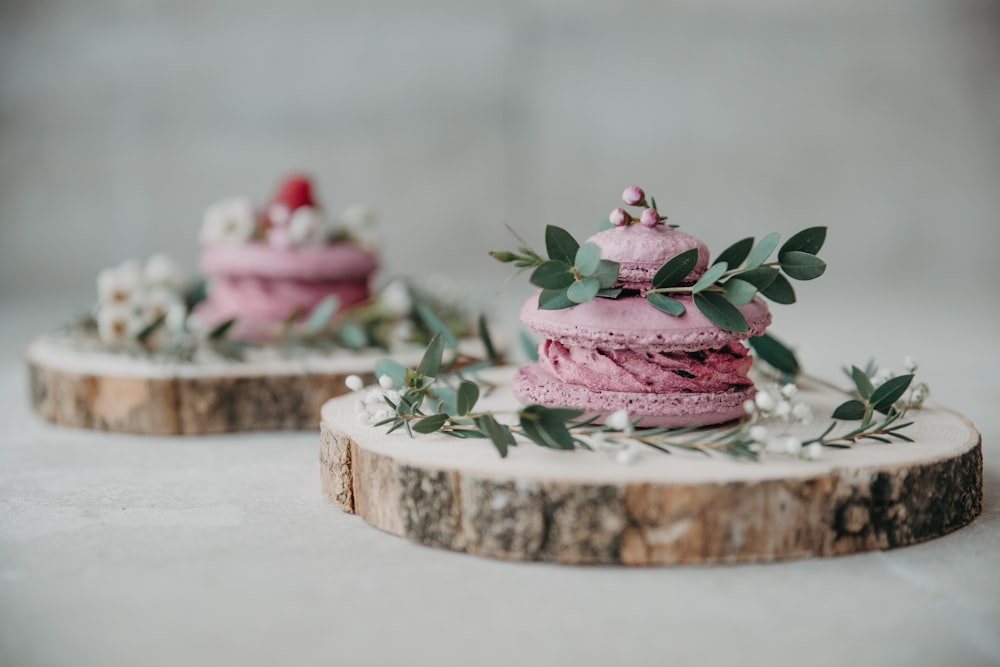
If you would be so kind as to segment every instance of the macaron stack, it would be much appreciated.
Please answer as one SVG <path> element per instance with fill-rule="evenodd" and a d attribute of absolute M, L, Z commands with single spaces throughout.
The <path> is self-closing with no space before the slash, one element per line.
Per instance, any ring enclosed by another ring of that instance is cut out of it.
<path fill-rule="evenodd" d="M 723 331 L 692 306 L 691 296 L 676 296 L 687 308 L 679 318 L 660 311 L 644 298 L 644 291 L 651 288 L 654 275 L 667 260 L 690 249 L 698 249 L 698 260 L 684 284 L 694 284 L 708 267 L 709 255 L 706 245 L 690 235 L 669 226 L 636 224 L 611 228 L 587 239 L 601 248 L 601 257 L 620 263 L 617 286 L 629 291 L 617 299 L 599 298 L 560 310 L 539 310 L 537 294 L 530 298 L 521 310 L 521 321 L 546 339 L 538 346 L 539 360 L 520 368 L 514 379 L 514 393 L 521 402 L 583 409 L 586 414 L 606 416 L 624 408 L 632 418 L 640 418 L 639 427 L 709 425 L 735 420 L 743 414 L 743 403 L 754 396 L 754 388 L 748 374 L 752 361 L 742 340 L 762 334 L 772 319 L 766 305 L 758 296 L 739 309 L 749 324 L 746 333 Z"/>
<path fill-rule="evenodd" d="M 377 268 L 377 256 L 372 248 L 362 247 L 354 228 L 369 223 L 372 215 L 356 209 L 338 226 L 325 218 L 314 197 L 311 181 L 306 176 L 294 175 L 284 181 L 264 211 L 259 213 L 247 199 L 232 199 L 221 202 L 207 209 L 201 235 L 202 249 L 199 269 L 209 280 L 208 296 L 195 310 L 195 317 L 203 327 L 211 328 L 230 319 L 236 319 L 231 335 L 244 339 L 268 339 L 278 335 L 281 324 L 294 315 L 304 319 L 315 306 L 329 297 L 335 297 L 340 308 L 351 306 L 370 298 L 370 278 Z"/>

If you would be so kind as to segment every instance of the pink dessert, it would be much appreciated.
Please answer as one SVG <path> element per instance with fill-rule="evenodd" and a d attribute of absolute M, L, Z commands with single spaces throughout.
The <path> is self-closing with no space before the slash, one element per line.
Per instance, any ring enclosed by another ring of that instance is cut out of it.
<path fill-rule="evenodd" d="M 370 299 L 370 280 L 378 265 L 374 248 L 362 245 L 366 230 L 360 228 L 369 223 L 372 216 L 357 209 L 347 212 L 335 223 L 327 219 L 314 198 L 310 179 L 294 174 L 285 180 L 267 207 L 260 212 L 247 199 L 232 199 L 221 202 L 207 209 L 201 235 L 202 251 L 199 269 L 210 280 L 207 298 L 195 308 L 195 317 L 204 328 L 211 328 L 230 319 L 237 320 L 231 333 L 235 337 L 254 340 L 273 338 L 279 334 L 281 324 L 294 314 L 303 319 L 322 301 L 334 296 L 340 309 Z"/>
<path fill-rule="evenodd" d="M 615 299 L 600 298 L 560 310 L 540 310 L 535 295 L 524 304 L 520 318 L 530 329 L 546 338 L 538 347 L 539 360 L 520 368 L 514 379 L 514 394 L 523 402 L 582 409 L 589 414 L 607 415 L 623 408 L 644 427 L 718 424 L 741 417 L 744 402 L 754 396 L 754 387 L 747 375 L 752 361 L 742 340 L 763 333 L 772 320 L 766 304 L 758 297 L 738 309 L 747 321 L 748 332 L 734 333 L 719 328 L 693 306 L 690 295 L 675 297 L 687 307 L 684 314 L 678 317 L 662 312 L 650 304 L 644 296 L 657 270 L 670 258 L 690 249 L 698 249 L 698 260 L 684 282 L 690 286 L 709 268 L 708 250 L 701 241 L 683 232 L 660 224 L 648 227 L 645 223 L 624 225 L 603 231 L 587 240 L 600 246 L 602 258 L 620 262 L 618 286 L 635 292 Z"/>

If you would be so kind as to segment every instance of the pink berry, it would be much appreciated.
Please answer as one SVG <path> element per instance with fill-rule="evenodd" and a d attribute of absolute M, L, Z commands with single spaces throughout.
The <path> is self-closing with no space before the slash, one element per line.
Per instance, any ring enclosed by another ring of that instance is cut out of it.
<path fill-rule="evenodd" d="M 632 206 L 646 205 L 644 192 L 641 188 L 634 186 L 630 186 L 624 190 L 622 197 L 625 204 Z"/>
<path fill-rule="evenodd" d="M 641 224 L 649 228 L 655 228 L 659 223 L 659 214 L 655 209 L 647 208 L 641 213 L 640 220 Z"/>
<path fill-rule="evenodd" d="M 609 220 L 611 224 L 617 227 L 626 226 L 632 221 L 632 217 L 622 208 L 616 208 L 609 214 Z"/>

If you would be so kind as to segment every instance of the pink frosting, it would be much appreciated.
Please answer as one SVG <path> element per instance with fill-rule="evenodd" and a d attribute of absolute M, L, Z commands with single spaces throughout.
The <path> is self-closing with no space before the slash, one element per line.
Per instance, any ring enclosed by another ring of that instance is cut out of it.
<path fill-rule="evenodd" d="M 317 246 L 277 247 L 260 241 L 240 244 L 213 244 L 203 248 L 200 263 L 202 273 L 209 276 L 250 276 L 264 278 L 291 279 L 309 281 L 351 281 L 366 280 L 377 269 L 377 263 L 374 255 L 349 242 Z"/>
<path fill-rule="evenodd" d="M 565 383 L 585 386 L 598 390 L 659 393 L 676 392 L 718 392 L 752 384 L 747 376 L 752 362 L 745 347 L 738 343 L 729 344 L 720 349 L 686 352 L 674 352 L 568 347 L 556 341 L 546 340 L 539 345 L 539 364 L 553 377 Z"/>
<path fill-rule="evenodd" d="M 698 262 L 687 278 L 687 282 L 692 283 L 708 268 L 709 250 L 702 241 L 678 229 L 663 225 L 650 228 L 639 223 L 602 231 L 586 240 L 601 247 L 602 258 L 620 262 L 619 285 L 631 289 L 644 289 L 649 287 L 655 274 L 667 260 L 687 250 L 697 248 L 699 252 Z"/>

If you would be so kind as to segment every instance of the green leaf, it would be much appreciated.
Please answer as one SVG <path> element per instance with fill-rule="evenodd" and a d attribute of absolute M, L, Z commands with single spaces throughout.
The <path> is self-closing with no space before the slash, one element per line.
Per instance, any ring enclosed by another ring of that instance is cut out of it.
<path fill-rule="evenodd" d="M 724 294 L 726 299 L 736 306 L 742 306 L 750 303 L 753 299 L 757 292 L 757 287 L 752 284 L 741 279 L 735 277 L 728 280 L 724 285 Z"/>
<path fill-rule="evenodd" d="M 843 420 L 859 420 L 864 417 L 866 407 L 864 403 L 860 401 L 852 399 L 845 402 L 838 406 L 832 414 L 832 418 Z"/>
<path fill-rule="evenodd" d="M 527 360 L 533 362 L 539 359 L 537 347 L 538 345 L 528 332 L 522 329 L 520 332 L 520 340 L 523 351 Z"/>
<path fill-rule="evenodd" d="M 444 340 L 441 334 L 437 333 L 431 339 L 424 353 L 417 370 L 418 375 L 435 378 L 438 376 L 443 355 L 444 345 Z"/>
<path fill-rule="evenodd" d="M 805 229 L 795 234 L 784 243 L 779 251 L 779 261 L 785 253 L 795 251 L 802 252 L 813 255 L 818 254 L 826 239 L 827 227 L 818 226 Z"/>
<path fill-rule="evenodd" d="M 427 434 L 435 432 L 441 429 L 449 419 L 449 415 L 442 413 L 432 415 L 418 421 L 412 426 L 413 430 L 422 434 Z"/>
<path fill-rule="evenodd" d="M 462 380 L 456 393 L 456 410 L 459 415 L 466 415 L 472 410 L 479 397 L 480 391 L 478 385 L 468 380 Z"/>
<path fill-rule="evenodd" d="M 487 360 L 493 365 L 500 363 L 500 357 L 497 352 L 488 328 L 488 323 L 485 314 L 481 314 L 478 320 L 478 334 L 483 345 Z"/>
<path fill-rule="evenodd" d="M 646 293 L 646 300 L 655 307 L 660 310 L 674 316 L 680 316 L 684 314 L 686 309 L 683 303 L 664 294 L 660 293 Z"/>
<path fill-rule="evenodd" d="M 375 363 L 374 372 L 376 379 L 384 375 L 392 379 L 395 387 L 400 388 L 407 386 L 406 378 L 407 376 L 407 367 L 391 359 L 381 359 Z"/>
<path fill-rule="evenodd" d="M 208 284 L 204 279 L 191 286 L 192 287 L 185 292 L 184 297 L 185 306 L 188 311 L 192 310 L 194 306 L 203 301 L 207 298 Z"/>
<path fill-rule="evenodd" d="M 736 242 L 724 250 L 713 263 L 725 262 L 730 267 L 738 267 L 747 257 L 753 246 L 754 241 L 754 237 L 748 237 Z"/>
<path fill-rule="evenodd" d="M 592 275 L 599 280 L 602 289 L 607 289 L 612 288 L 614 284 L 618 281 L 619 269 L 619 263 L 609 260 L 602 259 L 599 263 L 597 269 Z"/>
<path fill-rule="evenodd" d="M 575 303 L 583 303 L 591 301 L 595 298 L 600 288 L 600 284 L 598 279 L 593 277 L 586 277 L 573 283 L 566 292 L 567 298 Z"/>
<path fill-rule="evenodd" d="M 457 394 L 455 390 L 445 386 L 435 386 L 428 390 L 428 395 L 435 401 L 437 401 L 436 411 L 446 413 L 450 415 L 456 415 L 460 414 L 457 407 Z"/>
<path fill-rule="evenodd" d="M 777 233 L 771 233 L 761 239 L 754 247 L 749 254 L 746 264 L 747 269 L 757 268 L 768 259 L 780 240 L 780 235 Z"/>
<path fill-rule="evenodd" d="M 654 276 L 652 282 L 654 288 L 676 287 L 682 283 L 697 263 L 698 259 L 698 248 L 693 248 L 671 258 L 663 264 Z"/>
<path fill-rule="evenodd" d="M 144 342 L 159 328 L 165 323 L 167 315 L 163 314 L 154 319 L 151 323 L 138 332 L 136 338 L 140 343 Z"/>
<path fill-rule="evenodd" d="M 727 331 L 738 333 L 744 333 L 748 331 L 748 326 L 744 317 L 737 308 L 728 301 L 721 294 L 714 292 L 702 292 L 694 295 L 694 302 L 697 308 L 711 321 L 720 328 Z"/>
<path fill-rule="evenodd" d="M 581 414 L 580 410 L 562 409 L 553 409 L 538 405 L 530 405 L 522 410 L 520 420 L 521 427 L 527 437 L 541 446 L 556 449 L 572 450 L 575 446 L 572 436 L 567 429 L 565 421 Z"/>
<path fill-rule="evenodd" d="M 454 347 L 458 344 L 454 335 L 437 315 L 427 306 L 421 302 L 415 303 L 415 310 L 418 316 L 428 329 L 435 335 L 441 335 L 445 343 L 450 347 Z"/>
<path fill-rule="evenodd" d="M 878 411 L 886 414 L 892 406 L 905 392 L 909 386 L 913 378 L 912 373 L 891 378 L 874 390 L 868 402 Z"/>
<path fill-rule="evenodd" d="M 594 243 L 584 243 L 578 250 L 575 257 L 574 265 L 579 273 L 584 276 L 591 276 L 595 274 L 598 268 L 601 258 L 601 248 Z"/>
<path fill-rule="evenodd" d="M 800 372 L 800 366 L 797 359 L 791 349 L 778 339 L 766 333 L 759 336 L 749 338 L 748 342 L 758 357 L 777 370 L 788 375 L 795 376 Z"/>
<path fill-rule="evenodd" d="M 557 226 L 551 225 L 547 225 L 545 229 L 545 241 L 547 253 L 550 260 L 556 260 L 564 262 L 570 265 L 573 265 L 580 244 L 565 230 Z"/>
<path fill-rule="evenodd" d="M 851 377 L 857 389 L 859 394 L 863 400 L 868 400 L 872 395 L 874 388 L 870 380 L 864 371 L 855 366 L 852 365 L 851 370 Z"/>
<path fill-rule="evenodd" d="M 825 272 L 826 264 L 824 261 L 813 255 L 798 251 L 789 251 L 782 255 L 780 261 L 782 270 L 791 278 L 799 280 L 811 280 L 819 277 Z"/>
<path fill-rule="evenodd" d="M 313 332 L 318 332 L 326 328 L 332 318 L 339 308 L 339 299 L 334 295 L 330 295 L 318 303 L 311 311 L 305 324 L 308 331 Z"/>
<path fill-rule="evenodd" d="M 555 310 L 567 308 L 577 304 L 568 298 L 566 289 L 543 289 L 539 295 L 538 306 L 539 310 Z"/>
<path fill-rule="evenodd" d="M 475 421 L 476 425 L 490 438 L 502 458 L 507 456 L 509 446 L 515 446 L 516 442 L 508 427 L 497 422 L 495 418 L 490 414 L 479 416 Z"/>
<path fill-rule="evenodd" d="M 231 328 L 236 324 L 236 318 L 231 318 L 219 324 L 210 331 L 208 335 L 208 341 L 219 341 L 223 339 Z"/>
<path fill-rule="evenodd" d="M 722 261 L 711 266 L 697 281 L 692 288 L 692 293 L 696 294 L 713 285 L 728 269 L 727 264 Z"/>
<path fill-rule="evenodd" d="M 551 289 L 563 289 L 568 287 L 575 281 L 571 265 L 561 261 L 549 260 L 537 267 L 532 273 L 529 280 L 530 283 L 542 288 Z"/>
<path fill-rule="evenodd" d="M 796 299 L 794 289 L 788 280 L 784 276 L 779 273 L 774 278 L 771 284 L 766 288 L 761 288 L 761 294 L 767 298 L 779 304 L 790 304 L 795 303 Z"/>
<path fill-rule="evenodd" d="M 769 287 L 780 273 L 778 269 L 771 267 L 758 267 L 758 268 L 742 271 L 734 276 L 757 287 L 760 291 Z"/>
<path fill-rule="evenodd" d="M 623 288 L 617 288 L 613 289 L 602 289 L 598 291 L 596 296 L 606 298 L 612 299 L 616 299 L 620 296 L 623 291 Z"/>
<path fill-rule="evenodd" d="M 358 324 L 351 322 L 347 322 L 342 325 L 338 332 L 340 340 L 344 346 L 353 349 L 359 349 L 365 347 L 368 343 L 368 339 L 364 331 Z"/>

